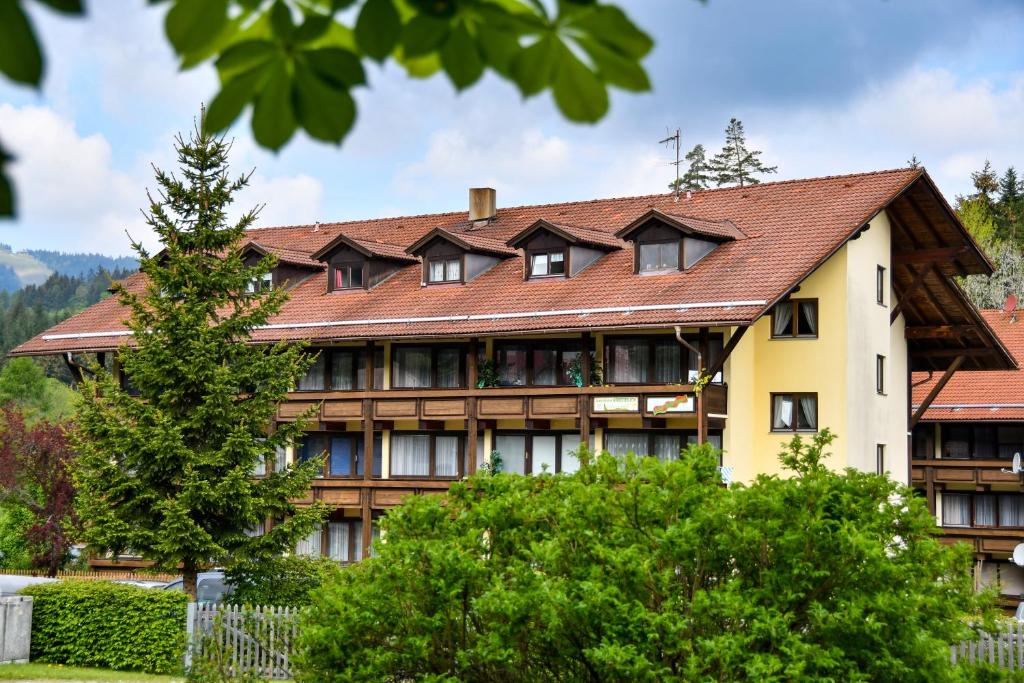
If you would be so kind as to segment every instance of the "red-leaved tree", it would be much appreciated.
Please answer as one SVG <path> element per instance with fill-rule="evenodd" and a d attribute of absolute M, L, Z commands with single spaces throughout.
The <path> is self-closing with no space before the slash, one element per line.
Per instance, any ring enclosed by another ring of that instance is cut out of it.
<path fill-rule="evenodd" d="M 27 538 L 33 566 L 46 570 L 47 576 L 54 576 L 67 558 L 68 551 L 74 540 L 72 534 L 78 523 L 74 507 L 75 492 L 72 480 L 71 468 L 74 455 L 65 434 L 66 424 L 40 421 L 28 426 L 23 415 L 12 403 L 0 408 L 0 498 L 9 503 L 23 506 L 33 515 L 33 521 L 27 531 Z"/>

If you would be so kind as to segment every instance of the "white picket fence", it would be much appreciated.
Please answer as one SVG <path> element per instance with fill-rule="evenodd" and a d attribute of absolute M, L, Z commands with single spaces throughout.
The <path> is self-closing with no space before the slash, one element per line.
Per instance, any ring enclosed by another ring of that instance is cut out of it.
<path fill-rule="evenodd" d="M 255 674 L 268 679 L 287 679 L 292 677 L 291 658 L 296 646 L 298 607 L 243 607 L 235 605 L 189 603 L 187 614 L 188 646 L 185 657 L 185 669 L 189 670 L 195 665 L 211 665 L 235 676 L 246 673 Z"/>
<path fill-rule="evenodd" d="M 976 640 L 963 641 L 956 645 L 951 646 L 951 660 L 953 664 L 964 662 L 972 664 L 991 664 L 1007 670 L 1024 670 L 1024 624 L 1017 622 L 1007 622 L 994 634 L 979 631 L 979 636 Z"/>

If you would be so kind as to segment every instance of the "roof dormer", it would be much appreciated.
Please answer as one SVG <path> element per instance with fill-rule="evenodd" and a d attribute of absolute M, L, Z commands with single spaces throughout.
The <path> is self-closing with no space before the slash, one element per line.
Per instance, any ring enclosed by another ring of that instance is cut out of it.
<path fill-rule="evenodd" d="M 506 245 L 524 251 L 524 279 L 572 277 L 596 261 L 606 253 L 623 247 L 623 241 L 608 233 L 585 228 L 556 224 L 540 219 L 510 239 Z"/>
<path fill-rule="evenodd" d="M 327 264 L 328 275 L 327 292 L 340 291 L 365 290 L 376 286 L 405 266 L 416 263 L 417 259 L 408 255 L 401 246 L 370 240 L 360 239 L 340 234 L 311 255 L 311 258 Z"/>
<path fill-rule="evenodd" d="M 662 274 L 686 270 L 694 266 L 724 242 L 747 238 L 731 221 L 712 221 L 668 214 L 656 209 L 651 209 L 617 232 L 616 236 L 634 243 L 634 272 L 641 274 Z"/>
<path fill-rule="evenodd" d="M 281 247 L 263 244 L 251 239 L 240 248 L 240 254 L 244 264 L 249 267 L 253 267 L 264 258 L 270 255 L 276 257 L 277 265 L 267 273 L 251 283 L 248 290 L 254 292 L 296 283 L 323 269 L 324 265 L 308 257 L 305 253 Z"/>
<path fill-rule="evenodd" d="M 468 232 L 456 232 L 436 227 L 407 249 L 405 253 L 421 257 L 423 265 L 422 284 L 467 283 L 493 267 L 503 259 L 516 255 L 516 251 L 497 240 Z"/>

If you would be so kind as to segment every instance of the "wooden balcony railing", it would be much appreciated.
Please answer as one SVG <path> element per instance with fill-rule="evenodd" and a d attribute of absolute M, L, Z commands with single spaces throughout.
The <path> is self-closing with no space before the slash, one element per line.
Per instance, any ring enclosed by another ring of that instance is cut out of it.
<path fill-rule="evenodd" d="M 977 485 L 1004 484 L 1015 484 L 1024 486 L 1024 476 L 1001 471 L 1010 467 L 1010 461 L 1005 459 L 993 459 L 989 460 L 940 458 L 942 459 L 913 459 L 911 465 L 911 478 L 913 483 L 921 485 L 936 484 L 972 484 Z"/>

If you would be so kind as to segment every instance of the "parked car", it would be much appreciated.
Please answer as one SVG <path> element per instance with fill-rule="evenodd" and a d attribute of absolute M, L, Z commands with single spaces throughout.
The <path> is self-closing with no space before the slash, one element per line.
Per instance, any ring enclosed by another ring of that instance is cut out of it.
<path fill-rule="evenodd" d="M 142 588 L 153 589 L 159 589 L 166 588 L 168 584 L 164 581 L 136 579 L 118 579 L 111 582 L 116 583 L 131 585 Z"/>
<path fill-rule="evenodd" d="M 31 585 L 55 582 L 59 580 L 54 578 L 11 575 L 0 575 L 0 597 L 7 596 L 17 595 L 21 589 Z"/>
<path fill-rule="evenodd" d="M 223 571 L 200 572 L 197 577 L 197 602 L 205 604 L 222 602 L 232 591 L 232 587 L 226 583 L 225 575 Z M 168 590 L 183 590 L 183 578 L 179 578 L 165 585 L 164 588 Z"/>

